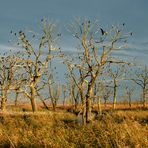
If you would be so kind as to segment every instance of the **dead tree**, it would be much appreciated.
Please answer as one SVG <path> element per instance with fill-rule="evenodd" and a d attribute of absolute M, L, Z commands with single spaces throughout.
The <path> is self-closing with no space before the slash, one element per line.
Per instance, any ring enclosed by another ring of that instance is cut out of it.
<path fill-rule="evenodd" d="M 10 91 L 10 90 L 14 90 L 15 88 L 18 84 L 19 80 L 15 80 L 15 76 L 19 75 L 18 74 L 17 70 L 18 70 L 19 65 L 18 64 L 18 58 L 16 56 L 12 55 L 6 55 L 1 57 L 0 58 L 0 84 L 1 90 L 0 88 L 1 96 L 1 110 L 5 110 L 6 108 L 6 103 L 8 99 L 8 95 Z"/>
<path fill-rule="evenodd" d="M 112 92 L 112 89 L 110 87 L 106 86 L 104 86 L 103 90 L 102 95 L 104 102 L 104 109 L 107 109 L 107 102 L 111 96 Z"/>
<path fill-rule="evenodd" d="M 146 66 L 142 67 L 144 68 L 139 68 L 134 71 L 135 75 L 135 77 L 130 79 L 139 86 L 141 87 L 142 91 L 142 100 L 143 108 L 147 107 L 146 106 L 146 102 L 148 89 L 148 67 Z"/>
<path fill-rule="evenodd" d="M 112 26 L 112 28 L 107 31 L 104 29 L 98 27 L 100 26 L 96 20 L 95 21 L 91 21 L 87 19 L 81 20 L 77 19 L 76 21 L 71 24 L 70 25 L 68 30 L 71 32 L 75 39 L 76 38 L 79 42 L 79 48 L 82 53 L 80 57 L 79 58 L 79 62 L 73 61 L 68 65 L 72 66 L 75 69 L 81 70 L 82 74 L 83 72 L 83 78 L 82 76 L 83 81 L 87 81 L 87 90 L 82 92 L 86 95 L 84 95 L 86 113 L 85 114 L 85 119 L 88 124 L 92 119 L 91 113 L 92 107 L 92 101 L 93 89 L 96 81 L 102 69 L 106 64 L 111 63 L 118 62 L 110 58 L 112 51 L 115 51 L 123 47 L 124 42 L 127 38 L 129 34 L 124 34 L 122 33 L 122 29 L 116 26 Z M 77 85 L 81 93 L 81 87 Z M 78 80 L 82 79 L 81 78 L 80 76 Z"/>
<path fill-rule="evenodd" d="M 111 95 L 111 88 L 107 86 L 109 86 L 109 82 L 111 81 L 107 82 L 105 79 L 105 73 L 101 75 L 104 77 L 101 77 L 101 80 L 96 81 L 96 91 L 95 89 L 96 93 L 95 94 L 97 103 L 98 105 L 97 104 L 98 110 L 97 108 L 98 112 L 98 115 L 101 115 L 102 113 L 102 102 L 104 99 L 105 110 L 106 108 L 106 104 L 108 99 Z"/>
<path fill-rule="evenodd" d="M 65 107 L 66 98 L 66 94 L 67 90 L 66 89 L 66 85 L 62 85 L 63 98 L 63 107 Z"/>
<path fill-rule="evenodd" d="M 104 88 L 102 81 L 100 82 L 98 82 L 97 85 L 97 91 L 96 95 L 98 103 L 98 114 L 101 115 L 102 113 L 102 108 L 101 104 L 102 98 L 102 92 Z"/>
<path fill-rule="evenodd" d="M 75 113 L 78 109 L 79 99 L 79 92 L 76 86 L 76 85 L 71 77 L 70 76 L 68 82 L 67 86 L 68 84 L 69 96 L 70 100 L 71 98 L 72 104 L 74 107 Z"/>
<path fill-rule="evenodd" d="M 74 67 L 75 66 L 68 61 L 70 60 L 66 60 L 65 63 L 67 65 L 69 73 L 69 75 L 73 80 L 73 81 L 78 89 L 78 91 L 81 101 L 82 105 L 81 110 L 79 114 L 83 113 L 82 114 L 82 121 L 85 126 L 86 122 L 86 110 L 85 103 L 86 105 L 85 91 L 86 91 L 85 87 L 85 83 L 89 83 L 87 82 L 89 81 L 85 80 L 85 76 L 82 69 L 80 68 L 84 66 L 82 66 L 83 64 L 82 65 L 81 63 L 81 67 L 79 67 L 78 71 L 75 71 Z M 77 75 L 76 77 L 77 73 L 79 75 L 79 79 L 77 79 Z M 80 60 L 80 57 L 79 58 Z"/>
<path fill-rule="evenodd" d="M 48 85 L 47 83 L 49 92 L 49 97 L 51 100 L 52 106 L 54 111 L 56 111 L 56 109 L 57 103 L 60 98 L 60 95 L 61 91 L 60 87 L 54 79 L 52 75 L 52 80 L 51 78 L 51 74 L 48 79 Z"/>
<path fill-rule="evenodd" d="M 120 82 L 124 79 L 126 70 L 125 68 L 125 64 L 120 64 L 116 65 L 113 65 L 113 67 L 109 67 L 108 73 L 109 71 L 109 76 L 110 76 L 112 80 L 111 80 L 113 83 L 113 87 L 112 85 L 113 91 L 113 109 L 117 108 L 116 107 L 117 99 L 117 89 L 119 85 L 119 81 Z"/>
<path fill-rule="evenodd" d="M 23 92 L 26 97 L 30 99 L 32 110 L 33 112 L 37 111 L 36 96 L 38 96 L 37 87 L 41 81 L 44 76 L 45 73 L 48 68 L 49 61 L 50 61 L 54 58 L 55 54 L 52 54 L 52 51 L 59 50 L 58 45 L 57 47 L 57 42 L 60 36 L 58 32 L 57 34 L 57 28 L 55 23 L 51 22 L 50 22 L 46 19 L 45 18 L 42 22 L 42 33 L 36 33 L 32 32 L 28 34 L 22 31 L 19 31 L 18 36 L 15 32 L 15 36 L 17 36 L 18 42 L 17 44 L 22 48 L 24 49 L 24 55 L 20 60 L 22 63 L 24 69 L 24 73 L 26 73 L 27 84 L 23 87 L 21 88 L 21 92 Z"/>
<path fill-rule="evenodd" d="M 126 86 L 125 89 L 126 96 L 128 100 L 129 108 L 133 107 L 132 106 L 132 97 L 134 93 L 135 88 L 132 86 L 130 86 L 130 84 Z"/>

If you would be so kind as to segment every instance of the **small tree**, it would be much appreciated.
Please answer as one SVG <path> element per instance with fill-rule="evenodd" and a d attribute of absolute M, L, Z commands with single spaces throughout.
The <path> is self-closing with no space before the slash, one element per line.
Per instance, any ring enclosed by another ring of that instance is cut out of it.
<path fill-rule="evenodd" d="M 98 114 L 101 115 L 102 113 L 102 100 L 104 100 L 104 105 L 106 109 L 106 104 L 108 99 L 111 95 L 111 88 L 107 86 L 109 85 L 107 81 L 106 82 L 104 75 L 105 77 L 105 73 L 101 75 L 103 75 L 103 76 L 100 81 L 97 81 L 96 84 L 97 84 L 96 87 L 96 98 L 98 102 L 97 101 L 98 105 Z"/>
<path fill-rule="evenodd" d="M 19 80 L 15 80 L 16 75 L 18 75 L 17 71 L 19 66 L 18 63 L 18 58 L 15 56 L 13 55 L 9 56 L 11 55 L 6 55 L 1 57 L 0 58 L 0 79 L 1 95 L 1 110 L 5 110 L 6 108 L 6 103 L 8 98 L 8 94 L 10 91 L 11 90 L 15 89 L 15 88 L 18 84 Z"/>
<path fill-rule="evenodd" d="M 21 65 L 19 61 L 20 61 L 20 58 L 18 58 L 18 61 L 19 65 L 17 73 L 15 74 L 14 81 L 15 85 L 13 85 L 13 89 L 15 92 L 14 91 L 15 95 L 15 98 L 14 103 L 16 107 L 18 104 L 18 100 L 20 93 L 22 95 L 20 90 L 25 84 L 26 86 L 27 81 L 26 74 L 24 74 L 23 70 L 24 70 L 22 65 Z"/>
<path fill-rule="evenodd" d="M 19 105 L 18 104 L 18 99 L 20 91 L 20 86 L 16 86 L 15 90 L 14 88 L 15 92 L 15 106 Z"/>
<path fill-rule="evenodd" d="M 109 70 L 109 75 L 111 78 L 113 82 L 113 109 L 115 109 L 117 101 L 117 90 L 118 84 L 122 79 L 123 81 L 123 79 L 125 76 L 125 64 L 118 64 L 118 65 L 111 67 L 110 66 L 108 72 Z"/>
<path fill-rule="evenodd" d="M 103 94 L 104 104 L 104 109 L 107 109 L 107 102 L 109 99 L 112 93 L 112 89 L 110 87 L 106 86 L 104 86 L 103 92 L 102 96 Z"/>
<path fill-rule="evenodd" d="M 68 83 L 69 92 L 69 96 L 71 99 L 74 105 L 74 110 L 77 111 L 78 110 L 79 98 L 79 92 L 76 86 L 76 85 L 71 77 L 70 77 L 68 82 L 69 84 Z"/>
<path fill-rule="evenodd" d="M 142 67 L 144 68 L 139 68 L 134 71 L 135 75 L 135 78 L 131 78 L 131 80 L 139 86 L 141 87 L 142 91 L 142 99 L 143 103 L 142 101 L 143 105 L 143 108 L 147 107 L 146 106 L 146 102 L 148 87 L 148 70 L 147 66 Z"/>
<path fill-rule="evenodd" d="M 56 109 L 57 103 L 60 97 L 60 93 L 61 91 L 60 87 L 56 82 L 53 77 L 53 76 L 50 75 L 48 79 L 48 83 L 49 97 L 51 100 L 52 105 L 54 112 Z M 52 76 L 52 80 L 51 78 Z"/>
<path fill-rule="evenodd" d="M 62 89 L 63 97 L 63 107 L 65 107 L 66 98 L 66 94 L 67 90 L 66 89 L 66 85 L 62 85 Z"/>
<path fill-rule="evenodd" d="M 130 108 L 132 107 L 132 97 L 134 93 L 135 88 L 132 86 L 129 85 L 125 87 L 125 91 L 127 99 L 128 99 L 128 103 Z"/>

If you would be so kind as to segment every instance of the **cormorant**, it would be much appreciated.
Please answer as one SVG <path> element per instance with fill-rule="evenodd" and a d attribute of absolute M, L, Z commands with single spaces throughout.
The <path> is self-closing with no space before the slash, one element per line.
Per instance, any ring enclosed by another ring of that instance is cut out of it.
<path fill-rule="evenodd" d="M 106 33 L 102 28 L 100 28 L 102 36 L 103 35 L 107 34 Z"/>

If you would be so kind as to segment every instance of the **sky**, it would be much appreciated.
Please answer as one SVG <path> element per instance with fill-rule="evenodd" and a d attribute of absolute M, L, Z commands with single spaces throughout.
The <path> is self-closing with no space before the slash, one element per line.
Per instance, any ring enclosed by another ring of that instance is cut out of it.
<path fill-rule="evenodd" d="M 105 26 L 108 26 L 114 24 L 120 24 L 125 23 L 128 31 L 133 32 L 133 36 L 130 40 L 128 50 L 122 52 L 123 56 L 130 56 L 135 57 L 145 63 L 148 57 L 148 28 L 147 30 L 148 22 L 148 10 L 147 8 L 148 4 L 148 0 L 0 0 L 0 51 L 6 50 L 12 46 L 7 42 L 10 38 L 10 30 L 13 30 L 17 32 L 21 29 L 28 28 L 35 29 L 39 26 L 39 22 L 41 18 L 46 17 L 50 19 L 58 22 L 63 30 L 64 30 L 64 24 L 65 24 L 71 21 L 76 17 L 87 17 L 91 19 L 95 18 L 99 19 L 100 23 Z M 63 33 L 63 38 L 61 42 L 61 46 L 63 47 L 63 50 L 70 50 L 74 48 L 70 39 L 69 34 L 65 30 Z"/>
<path fill-rule="evenodd" d="M 39 23 L 42 18 L 45 17 L 49 19 L 54 20 L 59 23 L 59 25 L 62 31 L 62 38 L 61 43 L 62 49 L 67 51 L 72 52 L 75 47 L 73 43 L 72 38 L 69 34 L 64 27 L 64 25 L 71 21 L 76 17 L 86 17 L 90 19 L 94 19 L 95 18 L 99 19 L 100 24 L 105 27 L 110 26 L 113 24 L 120 24 L 125 23 L 128 31 L 133 32 L 133 36 L 130 39 L 127 48 L 119 53 L 120 56 L 130 58 L 136 57 L 137 61 L 139 61 L 143 64 L 148 64 L 147 60 L 148 58 L 148 0 L 0 0 L 0 52 L 6 51 L 9 49 L 14 47 L 8 42 L 10 38 L 10 31 L 12 30 L 18 33 L 20 29 L 31 28 L 29 29 L 35 30 L 39 27 Z M 62 67 L 58 66 L 60 67 L 62 71 Z"/>

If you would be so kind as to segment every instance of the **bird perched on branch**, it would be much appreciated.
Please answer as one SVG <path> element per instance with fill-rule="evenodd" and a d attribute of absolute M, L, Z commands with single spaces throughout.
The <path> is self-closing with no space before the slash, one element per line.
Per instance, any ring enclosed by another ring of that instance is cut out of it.
<path fill-rule="evenodd" d="M 107 35 L 107 32 L 105 31 L 101 28 L 100 28 L 102 36 L 103 35 Z"/>

